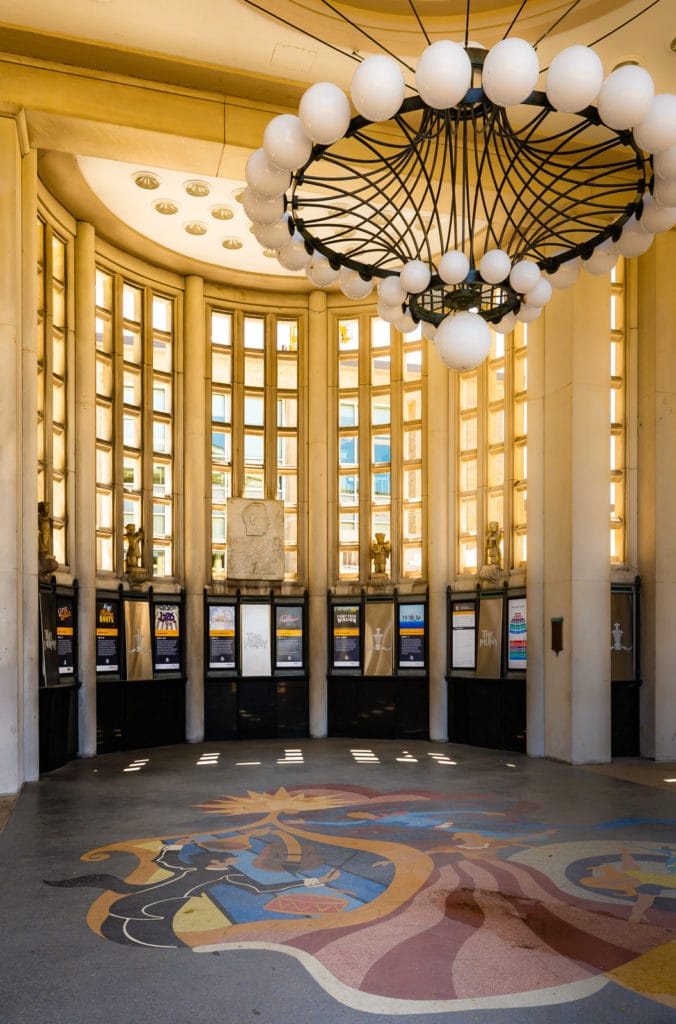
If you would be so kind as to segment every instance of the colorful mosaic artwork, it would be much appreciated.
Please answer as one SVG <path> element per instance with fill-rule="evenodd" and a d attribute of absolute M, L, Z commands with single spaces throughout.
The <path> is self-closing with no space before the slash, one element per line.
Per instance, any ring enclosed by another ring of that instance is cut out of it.
<path fill-rule="evenodd" d="M 88 914 L 88 926 L 101 937 L 124 944 L 208 952 L 247 948 L 272 948 L 296 957 L 341 1001 L 372 1009 L 456 1008 L 464 1000 L 487 1007 L 507 997 L 511 1005 L 535 1005 L 581 997 L 614 980 L 676 1006 L 676 849 L 653 839 L 657 835 L 673 836 L 673 822 L 609 822 L 597 827 L 597 840 L 576 841 L 574 826 L 553 826 L 537 819 L 537 806 L 471 794 L 444 796 L 427 792 L 383 793 L 357 786 L 308 786 L 215 799 L 200 805 L 216 827 L 197 826 L 191 834 L 123 841 L 88 852 L 81 859 L 113 870 L 135 856 L 137 866 L 122 879 L 111 873 L 90 874 L 49 884 L 101 888 Z"/>

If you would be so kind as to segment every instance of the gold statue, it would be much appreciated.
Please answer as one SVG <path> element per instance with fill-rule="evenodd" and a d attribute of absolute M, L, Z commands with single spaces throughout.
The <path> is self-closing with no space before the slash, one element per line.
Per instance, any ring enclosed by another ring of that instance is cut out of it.
<path fill-rule="evenodd" d="M 500 538 L 500 524 L 496 521 L 490 521 L 487 526 L 486 549 L 486 565 L 501 567 Z"/>
<path fill-rule="evenodd" d="M 370 555 L 373 562 L 375 575 L 381 575 L 386 573 L 386 562 L 391 553 L 391 543 L 385 540 L 385 534 L 378 531 L 375 535 L 375 539 L 371 545 L 370 550 Z"/>
<path fill-rule="evenodd" d="M 125 557 L 125 570 L 134 569 L 140 566 L 142 559 L 141 548 L 144 534 L 142 528 L 136 529 L 135 523 L 129 523 L 125 528 L 125 536 L 127 543 L 127 549 Z"/>

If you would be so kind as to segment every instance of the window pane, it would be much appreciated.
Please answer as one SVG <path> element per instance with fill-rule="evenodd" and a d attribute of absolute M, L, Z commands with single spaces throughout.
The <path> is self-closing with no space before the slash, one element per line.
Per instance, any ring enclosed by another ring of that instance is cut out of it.
<path fill-rule="evenodd" d="M 280 352 L 296 352 L 298 347 L 298 323 L 294 320 L 287 321 L 281 320 L 277 322 L 277 350 Z"/>
<path fill-rule="evenodd" d="M 165 332 L 170 332 L 172 328 L 172 322 L 173 304 L 171 300 L 163 298 L 159 296 L 153 296 L 152 305 L 152 321 L 154 329 Z"/>
<path fill-rule="evenodd" d="M 358 320 L 341 320 L 339 323 L 339 351 L 356 350 L 359 348 L 359 325 Z"/>
<path fill-rule="evenodd" d="M 344 389 L 356 389 L 359 383 L 358 360 L 356 359 L 341 359 L 339 366 L 339 388 Z"/>
<path fill-rule="evenodd" d="M 296 390 L 298 385 L 298 377 L 297 360 L 284 359 L 280 358 L 277 365 L 277 384 L 278 388 L 286 390 Z"/>
<path fill-rule="evenodd" d="M 256 318 L 245 317 L 244 322 L 244 346 L 248 349 L 264 349 L 264 320 Z"/>
<path fill-rule="evenodd" d="M 339 405 L 339 427 L 358 426 L 358 401 L 355 397 L 354 399 L 341 398 Z"/>
<path fill-rule="evenodd" d="M 229 431 L 212 431 L 212 461 L 218 462 L 231 463 L 231 445 L 230 440 L 231 436 Z"/>
<path fill-rule="evenodd" d="M 263 436 L 259 434 L 245 433 L 244 438 L 244 460 L 246 465 L 262 465 L 264 458 L 264 441 Z"/>
<path fill-rule="evenodd" d="M 140 322 L 141 318 L 142 302 L 142 294 L 141 290 L 128 284 L 124 284 L 122 301 L 123 309 L 123 317 L 128 320 Z"/>
<path fill-rule="evenodd" d="M 245 396 L 244 401 L 244 421 L 247 425 L 254 426 L 264 426 L 264 400 L 262 396 Z"/>
<path fill-rule="evenodd" d="M 212 393 L 212 421 L 222 423 L 229 423 L 231 419 L 231 402 L 229 394 L 219 393 Z"/>
<path fill-rule="evenodd" d="M 277 427 L 293 428 L 298 426 L 298 403 L 296 398 L 278 398 L 277 403 Z"/>
<path fill-rule="evenodd" d="M 373 436 L 372 461 L 374 464 L 385 463 L 389 463 L 391 454 L 390 447 L 390 438 L 389 434 L 379 434 Z"/>
<path fill-rule="evenodd" d="M 231 356 L 229 352 L 215 349 L 212 352 L 212 381 L 221 384 L 229 384 L 231 381 Z"/>
<path fill-rule="evenodd" d="M 358 462 L 358 458 L 359 444 L 357 435 L 342 435 L 339 440 L 339 464 L 342 466 L 355 466 Z"/>
<path fill-rule="evenodd" d="M 245 478 L 243 496 L 253 498 L 264 498 L 264 480 L 263 473 L 247 469 L 245 473 Z"/>
<path fill-rule="evenodd" d="M 232 329 L 232 319 L 231 314 L 218 312 L 213 311 L 211 315 L 211 335 L 212 341 L 215 345 L 228 346 L 231 344 Z"/>
<path fill-rule="evenodd" d="M 294 468 L 298 465 L 297 444 L 297 439 L 294 435 L 293 437 L 278 437 L 277 444 L 277 463 L 279 467 L 287 467 Z"/>
<path fill-rule="evenodd" d="M 263 357 L 256 355 L 246 355 L 244 365 L 244 383 L 246 387 L 263 388 L 265 383 L 264 375 L 265 365 Z"/>
<path fill-rule="evenodd" d="M 375 397 L 372 401 L 372 417 L 371 421 L 373 425 L 390 424 L 390 400 L 389 395 Z"/>
<path fill-rule="evenodd" d="M 420 390 L 410 391 L 404 392 L 403 399 L 403 417 L 406 422 L 417 421 L 421 420 L 422 416 L 422 394 Z"/>
<path fill-rule="evenodd" d="M 390 354 L 383 352 L 372 358 L 371 365 L 371 384 L 375 387 L 389 385 L 390 381 Z"/>
<path fill-rule="evenodd" d="M 403 457 L 405 461 L 412 461 L 421 459 L 422 455 L 422 431 L 419 429 L 409 429 L 404 432 L 403 453 Z"/>
<path fill-rule="evenodd" d="M 155 337 L 153 340 L 153 356 L 152 361 L 154 370 L 161 372 L 170 373 L 172 369 L 172 346 L 168 341 Z"/>

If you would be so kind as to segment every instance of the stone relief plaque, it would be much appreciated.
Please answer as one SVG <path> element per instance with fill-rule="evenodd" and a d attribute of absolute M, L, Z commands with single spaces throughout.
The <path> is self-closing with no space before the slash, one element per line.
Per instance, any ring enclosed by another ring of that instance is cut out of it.
<path fill-rule="evenodd" d="M 235 498 L 227 501 L 227 577 L 234 580 L 284 580 L 284 534 L 283 501 Z"/>

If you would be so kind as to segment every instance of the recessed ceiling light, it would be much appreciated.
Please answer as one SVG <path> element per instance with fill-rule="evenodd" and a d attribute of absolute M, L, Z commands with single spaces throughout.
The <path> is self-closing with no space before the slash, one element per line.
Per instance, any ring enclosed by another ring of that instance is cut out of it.
<path fill-rule="evenodd" d="M 152 172 L 142 171 L 134 174 L 133 179 L 135 184 L 140 188 L 146 190 L 153 190 L 158 188 L 160 184 L 160 180 L 158 176 Z"/>
<path fill-rule="evenodd" d="M 154 201 L 153 206 L 157 213 L 165 215 L 173 215 L 177 213 L 179 209 L 178 204 L 172 200 L 168 199 Z"/>
<path fill-rule="evenodd" d="M 191 196 L 197 198 L 203 198 L 209 195 L 211 191 L 210 185 L 206 182 L 202 180 L 192 180 L 185 183 L 184 186 L 186 193 Z"/>
<path fill-rule="evenodd" d="M 271 259 L 277 257 L 277 251 L 273 249 L 263 249 L 263 256 Z"/>
<path fill-rule="evenodd" d="M 211 207 L 211 217 L 220 221 L 226 221 L 232 219 L 234 216 L 234 212 L 230 207 L 222 205 Z"/>
<path fill-rule="evenodd" d="M 208 229 L 204 223 L 197 221 L 193 222 L 190 222 L 185 225 L 185 231 L 192 236 L 202 236 L 206 234 Z"/>
<path fill-rule="evenodd" d="M 224 239 L 221 244 L 226 249 L 232 251 L 238 250 L 242 248 L 243 244 L 241 240 L 235 237 L 229 237 Z"/>
<path fill-rule="evenodd" d="M 243 199 L 244 192 L 246 191 L 246 186 L 236 189 L 233 193 L 234 197 L 237 202 L 242 203 Z"/>

